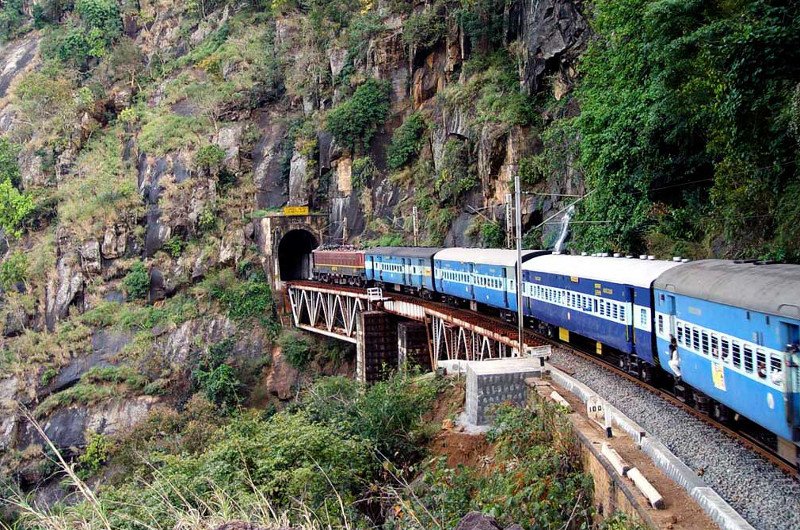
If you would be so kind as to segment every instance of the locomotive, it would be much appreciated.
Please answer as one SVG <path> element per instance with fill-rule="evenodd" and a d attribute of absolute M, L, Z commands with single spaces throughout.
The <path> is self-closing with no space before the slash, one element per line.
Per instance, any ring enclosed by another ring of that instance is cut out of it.
<path fill-rule="evenodd" d="M 772 442 L 785 459 L 796 463 L 800 438 L 800 352 L 800 266 L 756 261 L 701 260 L 696 262 L 655 260 L 652 256 L 624 257 L 566 255 L 544 251 L 524 251 L 518 264 L 516 251 L 500 249 L 408 247 L 382 247 L 365 250 L 329 249 L 313 251 L 313 280 L 353 286 L 374 285 L 483 312 L 492 312 L 513 321 L 517 313 L 517 267 L 522 267 L 522 311 L 526 326 L 562 340 L 592 342 L 596 353 L 614 358 L 621 368 L 645 380 L 671 380 L 677 396 L 722 421 L 747 419 L 775 437 Z"/>

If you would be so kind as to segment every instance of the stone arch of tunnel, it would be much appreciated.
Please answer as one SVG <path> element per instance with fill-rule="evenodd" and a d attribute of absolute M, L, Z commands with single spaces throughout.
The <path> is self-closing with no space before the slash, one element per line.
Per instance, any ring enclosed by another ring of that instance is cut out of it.
<path fill-rule="evenodd" d="M 319 241 L 311 232 L 305 229 L 299 228 L 290 230 L 282 236 L 278 245 L 278 258 L 279 276 L 281 281 L 288 281 L 306 279 L 311 278 L 311 252 L 319 246 Z"/>

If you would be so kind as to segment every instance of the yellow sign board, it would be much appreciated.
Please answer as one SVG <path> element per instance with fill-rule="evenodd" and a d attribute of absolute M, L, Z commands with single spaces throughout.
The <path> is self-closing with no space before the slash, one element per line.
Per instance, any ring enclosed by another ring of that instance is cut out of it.
<path fill-rule="evenodd" d="M 283 209 L 283 214 L 286 216 L 298 216 L 309 215 L 309 206 L 285 206 Z"/>

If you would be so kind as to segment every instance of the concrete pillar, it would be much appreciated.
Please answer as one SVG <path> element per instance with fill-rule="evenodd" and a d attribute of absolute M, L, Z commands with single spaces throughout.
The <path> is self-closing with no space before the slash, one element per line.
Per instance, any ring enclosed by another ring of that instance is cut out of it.
<path fill-rule="evenodd" d="M 425 371 L 431 371 L 431 361 L 426 328 L 425 324 L 421 322 L 410 321 L 408 322 L 400 322 L 397 327 L 398 341 L 398 365 L 402 368 L 405 364 L 409 367 L 418 366 Z"/>

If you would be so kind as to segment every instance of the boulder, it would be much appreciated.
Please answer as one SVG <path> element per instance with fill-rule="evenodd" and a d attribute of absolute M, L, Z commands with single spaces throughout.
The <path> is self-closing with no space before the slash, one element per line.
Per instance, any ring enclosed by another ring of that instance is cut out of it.
<path fill-rule="evenodd" d="M 499 524 L 497 520 L 493 517 L 487 516 L 477 512 L 470 512 L 461 519 L 456 526 L 456 530 L 503 530 L 503 526 Z"/>
<path fill-rule="evenodd" d="M 102 269 L 100 243 L 96 240 L 85 241 L 80 250 L 81 262 L 81 268 L 86 275 L 99 274 Z"/>
<path fill-rule="evenodd" d="M 127 241 L 129 235 L 127 227 L 123 224 L 114 224 L 105 228 L 103 238 L 100 249 L 103 258 L 108 259 L 116 259 L 121 257 L 126 253 Z"/>
<path fill-rule="evenodd" d="M 226 152 L 224 163 L 225 167 L 233 171 L 237 171 L 240 166 L 240 162 L 239 157 L 240 151 L 239 147 L 241 143 L 244 127 L 241 123 L 230 126 L 221 128 L 217 136 L 217 144 Z"/>
<path fill-rule="evenodd" d="M 303 205 L 308 204 L 309 192 L 308 157 L 296 151 L 292 157 L 290 165 L 289 186 L 289 205 Z"/>
<path fill-rule="evenodd" d="M 267 379 L 266 384 L 270 394 L 281 400 L 287 400 L 295 397 L 295 387 L 301 375 L 299 371 L 288 363 L 284 357 L 280 347 L 274 347 L 272 353 L 272 369 Z"/>
<path fill-rule="evenodd" d="M 187 321 L 173 329 L 157 344 L 157 348 L 161 351 L 164 358 L 175 365 L 187 367 L 191 353 L 199 350 L 198 345 L 214 344 L 234 335 L 236 328 L 235 324 L 226 317 L 215 317 L 207 319 L 199 318 Z"/>
<path fill-rule="evenodd" d="M 74 255 L 67 255 L 59 258 L 57 264 L 57 278 L 49 281 L 46 290 L 46 319 L 48 329 L 53 330 L 56 321 L 62 319 L 68 315 L 70 305 L 74 303 L 83 290 L 85 278 L 80 268 L 74 262 Z"/>

